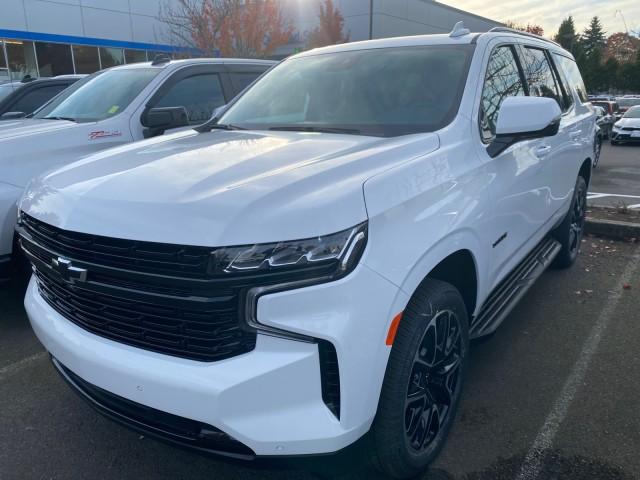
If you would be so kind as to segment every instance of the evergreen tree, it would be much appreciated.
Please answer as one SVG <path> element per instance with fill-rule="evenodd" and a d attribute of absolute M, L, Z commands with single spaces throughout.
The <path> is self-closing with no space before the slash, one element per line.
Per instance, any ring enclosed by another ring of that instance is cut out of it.
<path fill-rule="evenodd" d="M 585 30 L 581 37 L 581 44 L 584 51 L 587 56 L 591 55 L 596 51 L 602 53 L 606 45 L 606 37 L 600 20 L 598 16 L 594 16 L 589 25 Z"/>
<path fill-rule="evenodd" d="M 572 15 L 563 20 L 559 28 L 558 32 L 554 38 L 554 40 L 567 50 L 575 54 L 576 48 L 578 45 L 579 36 L 577 34 L 575 29 L 575 25 Z"/>

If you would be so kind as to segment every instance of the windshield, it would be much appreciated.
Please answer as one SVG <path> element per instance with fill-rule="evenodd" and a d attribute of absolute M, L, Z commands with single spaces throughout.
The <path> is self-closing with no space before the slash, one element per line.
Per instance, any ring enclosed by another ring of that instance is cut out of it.
<path fill-rule="evenodd" d="M 79 122 L 91 122 L 103 120 L 123 111 L 161 70 L 154 68 L 135 68 L 133 69 L 120 69 L 98 72 L 77 82 L 72 86 L 64 91 L 52 101 L 35 113 L 34 118 L 67 119 Z"/>
<path fill-rule="evenodd" d="M 438 130 L 450 122 L 456 114 L 462 94 L 473 49 L 471 45 L 400 47 L 330 53 L 296 58 L 283 62 L 268 73 L 239 98 L 220 119 L 219 123 L 241 128 L 322 131 L 380 136 L 393 136 Z"/>
<path fill-rule="evenodd" d="M 640 118 L 640 106 L 630 108 L 624 115 L 623 118 L 632 118 L 637 119 L 635 118 Z"/>

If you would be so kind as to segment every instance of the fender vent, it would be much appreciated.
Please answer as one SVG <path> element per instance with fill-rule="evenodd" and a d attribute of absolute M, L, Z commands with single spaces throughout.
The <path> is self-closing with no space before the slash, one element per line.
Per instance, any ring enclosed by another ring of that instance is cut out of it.
<path fill-rule="evenodd" d="M 324 402 L 332 413 L 340 420 L 340 385 L 339 368 L 337 354 L 334 346 L 330 342 L 323 340 L 318 340 L 322 393 L 322 397 Z"/>

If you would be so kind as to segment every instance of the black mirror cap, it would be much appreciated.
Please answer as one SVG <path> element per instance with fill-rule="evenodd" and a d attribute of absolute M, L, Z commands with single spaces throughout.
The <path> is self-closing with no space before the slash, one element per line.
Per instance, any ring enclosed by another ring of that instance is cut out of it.
<path fill-rule="evenodd" d="M 0 120 L 11 120 L 20 119 L 26 117 L 27 114 L 25 112 L 15 111 L 11 111 L 5 113 L 0 116 Z"/>
<path fill-rule="evenodd" d="M 495 139 L 488 145 L 487 150 L 488 155 L 492 158 L 496 157 L 506 150 L 510 146 L 522 141 L 527 140 L 549 137 L 557 135 L 560 125 L 560 120 L 559 118 L 542 129 L 537 131 L 527 132 L 523 132 L 515 134 L 504 134 L 496 135 Z"/>
<path fill-rule="evenodd" d="M 152 108 L 148 110 L 142 115 L 141 122 L 144 127 L 151 129 L 164 130 L 181 127 L 189 125 L 188 114 L 185 107 L 161 107 L 157 108 Z"/>

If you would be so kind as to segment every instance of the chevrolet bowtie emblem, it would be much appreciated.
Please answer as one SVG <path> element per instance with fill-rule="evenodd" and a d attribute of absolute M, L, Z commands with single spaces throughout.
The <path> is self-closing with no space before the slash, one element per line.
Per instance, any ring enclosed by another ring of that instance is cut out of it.
<path fill-rule="evenodd" d="M 88 271 L 85 269 L 73 266 L 72 261 L 62 257 L 52 258 L 52 268 L 60 274 L 60 275 L 66 282 L 73 283 L 77 281 L 83 282 L 86 281 Z"/>

